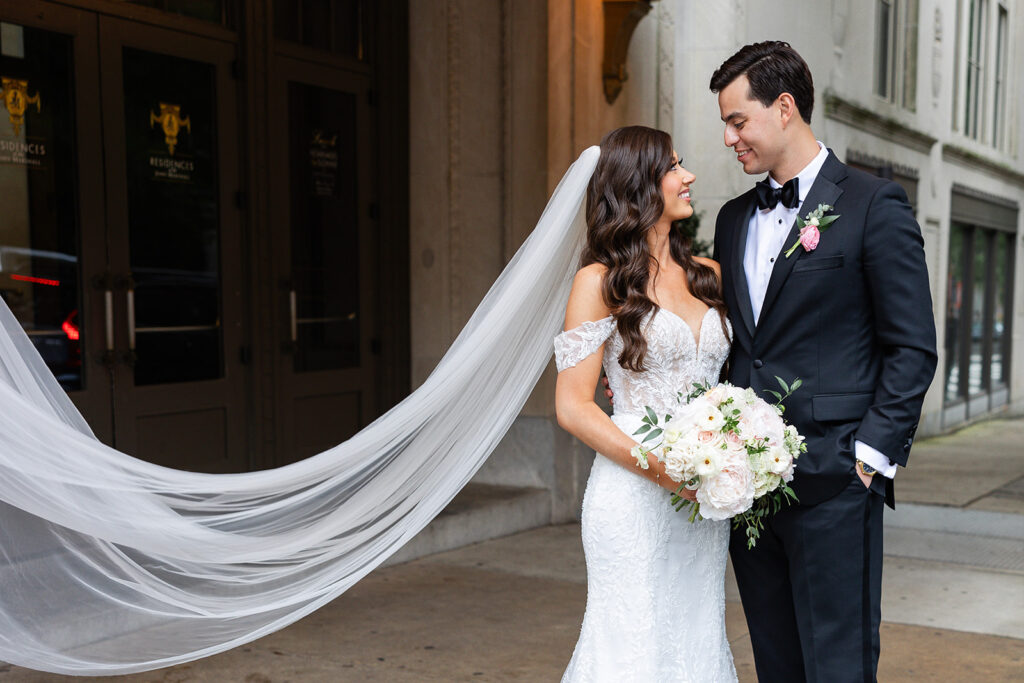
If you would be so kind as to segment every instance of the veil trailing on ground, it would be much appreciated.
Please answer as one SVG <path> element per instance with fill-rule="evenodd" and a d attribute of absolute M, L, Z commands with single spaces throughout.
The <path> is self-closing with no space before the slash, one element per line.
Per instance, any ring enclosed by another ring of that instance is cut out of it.
<path fill-rule="evenodd" d="M 50 373 L 9 309 L 0 302 L 0 660 L 36 669 L 78 675 L 128 673 L 169 666 L 224 651 L 280 629 L 329 602 L 383 562 L 434 518 L 470 479 L 510 427 L 552 355 L 552 338 L 561 328 L 564 306 L 585 238 L 584 197 L 600 151 L 591 146 L 563 177 L 532 234 L 512 259 L 430 377 L 404 401 L 344 443 L 311 458 L 277 469 L 250 473 L 214 475 L 176 471 L 140 461 L 100 443 Z"/>

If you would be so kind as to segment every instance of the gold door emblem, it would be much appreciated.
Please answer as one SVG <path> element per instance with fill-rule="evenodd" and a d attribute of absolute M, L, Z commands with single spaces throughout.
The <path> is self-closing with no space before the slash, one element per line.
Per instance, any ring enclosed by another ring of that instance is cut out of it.
<path fill-rule="evenodd" d="M 2 84 L 0 95 L 9 114 L 9 119 L 14 129 L 15 136 L 20 134 L 20 129 L 24 122 L 24 115 L 28 105 L 35 104 L 37 108 L 37 113 L 41 113 L 41 103 L 38 91 L 35 95 L 30 97 L 27 92 L 28 80 L 15 79 L 6 77 L 0 77 Z"/>
<path fill-rule="evenodd" d="M 151 129 L 154 124 L 159 122 L 165 135 L 165 141 L 168 147 L 170 155 L 173 156 L 175 148 L 178 143 L 178 135 L 181 127 L 184 126 L 189 133 L 191 133 L 190 121 L 190 117 L 180 118 L 181 105 L 178 105 L 159 102 L 160 114 L 156 115 L 151 110 L 150 119 Z"/>

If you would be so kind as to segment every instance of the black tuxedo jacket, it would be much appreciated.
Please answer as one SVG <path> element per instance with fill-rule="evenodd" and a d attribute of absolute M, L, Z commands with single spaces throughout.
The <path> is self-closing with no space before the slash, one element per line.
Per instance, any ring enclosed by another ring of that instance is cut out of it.
<path fill-rule="evenodd" d="M 724 204 L 717 218 L 713 256 L 721 263 L 724 294 L 734 332 L 728 378 L 734 385 L 752 387 L 761 397 L 772 400 L 763 390 L 778 389 L 776 375 L 789 383 L 798 376 L 804 383 L 786 402 L 785 418 L 806 437 L 807 452 L 798 460 L 793 486 L 803 506 L 830 499 L 849 483 L 854 465 L 854 440 L 860 440 L 905 467 L 925 395 L 937 362 L 933 314 L 921 232 L 902 189 L 892 182 L 845 166 L 830 152 L 798 213 L 803 217 L 823 203 L 835 207 L 827 214 L 840 216 L 821 234 L 818 248 L 808 253 L 801 246 L 787 259 L 783 253 L 799 238 L 796 223 L 774 265 L 758 324 L 754 324 L 743 260 L 749 223 L 756 208 L 754 189 Z M 886 495 L 892 505 L 891 485 Z"/>

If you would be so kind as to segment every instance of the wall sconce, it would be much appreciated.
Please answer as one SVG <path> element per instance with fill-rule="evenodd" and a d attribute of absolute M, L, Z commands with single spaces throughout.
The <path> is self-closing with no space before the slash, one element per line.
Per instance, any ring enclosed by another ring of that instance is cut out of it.
<path fill-rule="evenodd" d="M 603 0 L 604 34 L 604 55 L 602 67 L 602 75 L 605 97 L 609 104 L 613 103 L 622 89 L 623 82 L 628 78 L 625 68 L 625 62 L 631 37 L 638 23 L 651 9 L 653 0 Z"/>

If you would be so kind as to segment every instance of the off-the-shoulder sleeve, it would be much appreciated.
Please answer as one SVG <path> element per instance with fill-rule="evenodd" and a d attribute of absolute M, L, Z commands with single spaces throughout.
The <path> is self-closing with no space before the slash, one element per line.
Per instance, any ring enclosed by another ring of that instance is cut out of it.
<path fill-rule="evenodd" d="M 557 371 L 561 372 L 565 369 L 573 367 L 596 351 L 610 335 L 615 326 L 614 318 L 610 316 L 595 322 L 587 321 L 574 328 L 558 334 L 554 339 L 554 349 Z"/>

